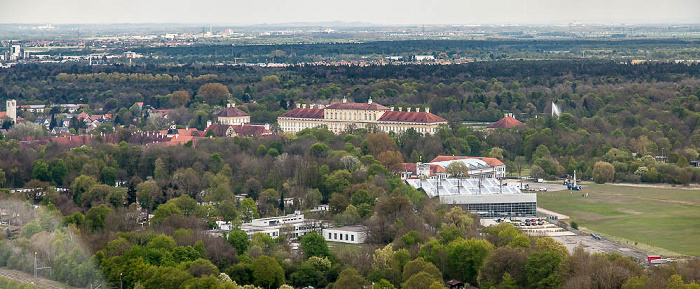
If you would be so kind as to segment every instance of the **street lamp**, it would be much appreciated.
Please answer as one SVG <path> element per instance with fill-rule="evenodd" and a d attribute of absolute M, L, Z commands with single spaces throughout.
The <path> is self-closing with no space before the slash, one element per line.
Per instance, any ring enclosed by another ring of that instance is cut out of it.
<path fill-rule="evenodd" d="M 123 289 L 122 277 L 123 273 L 120 272 L 120 289 Z"/>

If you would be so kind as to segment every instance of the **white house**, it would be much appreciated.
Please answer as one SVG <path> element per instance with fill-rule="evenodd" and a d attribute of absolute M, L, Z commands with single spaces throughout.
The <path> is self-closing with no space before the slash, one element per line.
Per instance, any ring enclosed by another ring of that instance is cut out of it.
<path fill-rule="evenodd" d="M 293 214 L 289 214 L 285 216 L 254 219 L 249 223 L 241 224 L 241 230 L 245 231 L 249 237 L 257 233 L 261 233 L 266 234 L 273 238 L 276 238 L 282 235 L 289 239 L 295 239 L 305 235 L 313 231 L 318 232 L 322 229 L 322 222 L 318 220 L 306 219 L 300 211 L 297 211 Z"/>
<path fill-rule="evenodd" d="M 367 234 L 367 226 L 355 225 L 357 226 L 348 226 L 336 228 L 329 228 L 323 229 L 322 235 L 326 241 L 335 242 L 355 244 L 360 244 L 365 242 Z"/>

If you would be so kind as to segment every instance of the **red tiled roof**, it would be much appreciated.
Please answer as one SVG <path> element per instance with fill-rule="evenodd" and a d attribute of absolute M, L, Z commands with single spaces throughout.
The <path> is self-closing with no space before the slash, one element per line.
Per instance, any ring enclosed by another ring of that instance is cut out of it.
<path fill-rule="evenodd" d="M 479 159 L 485 162 L 490 166 L 500 166 L 504 165 L 504 163 L 496 158 L 486 157 L 461 156 L 438 156 L 432 160 L 431 163 L 438 162 L 454 160 L 465 159 Z"/>
<path fill-rule="evenodd" d="M 509 117 L 505 117 L 498 121 L 488 126 L 487 128 L 504 128 L 508 129 L 519 126 L 523 126 L 524 124 L 516 119 L 512 117 L 508 116 Z"/>
<path fill-rule="evenodd" d="M 446 122 L 448 121 L 436 115 L 430 113 L 424 112 L 418 112 L 396 111 L 386 111 L 377 121 L 398 122 L 426 123 L 437 123 Z"/>
<path fill-rule="evenodd" d="M 265 125 L 254 125 L 244 124 L 246 125 L 238 126 L 233 125 L 234 131 L 235 131 L 237 135 L 242 136 L 254 137 L 258 137 L 271 134 L 272 132 L 269 130 L 265 129 Z"/>
<path fill-rule="evenodd" d="M 438 173 L 442 173 L 447 171 L 442 167 L 438 165 L 431 164 L 429 165 L 430 169 L 430 175 L 434 175 Z M 417 174 L 417 164 L 415 163 L 403 163 L 404 171 L 412 172 L 413 174 Z"/>
<path fill-rule="evenodd" d="M 7 117 L 7 113 L 5 112 L 0 112 L 0 118 L 2 118 Z"/>
<path fill-rule="evenodd" d="M 431 163 L 430 168 L 431 175 L 435 175 L 437 173 L 443 173 L 447 171 L 441 166 L 437 165 L 432 165 Z"/>
<path fill-rule="evenodd" d="M 249 116 L 249 114 L 235 107 L 229 107 L 225 108 L 216 115 L 219 117 L 234 117 Z"/>
<path fill-rule="evenodd" d="M 326 107 L 326 108 L 331 109 L 342 109 L 365 110 L 388 110 L 390 109 L 386 107 L 379 104 L 373 103 L 372 104 L 366 103 L 344 103 L 340 102 L 342 103 L 334 103 Z"/>
<path fill-rule="evenodd" d="M 415 163 L 403 163 L 404 171 L 407 171 L 415 173 L 417 170 L 417 164 Z"/>
<path fill-rule="evenodd" d="M 217 136 L 220 137 L 225 136 L 225 134 L 226 130 L 232 125 L 227 125 L 215 123 L 211 125 L 205 129 L 206 132 L 211 131 Z"/>
<path fill-rule="evenodd" d="M 322 109 L 300 108 L 296 108 L 294 109 L 289 111 L 279 116 L 281 117 L 296 118 L 304 118 L 323 119 L 324 117 L 324 110 Z"/>

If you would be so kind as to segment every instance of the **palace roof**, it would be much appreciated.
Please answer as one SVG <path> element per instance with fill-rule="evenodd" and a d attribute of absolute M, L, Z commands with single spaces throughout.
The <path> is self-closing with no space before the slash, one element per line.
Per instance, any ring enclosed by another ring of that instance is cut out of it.
<path fill-rule="evenodd" d="M 448 121 L 436 115 L 430 113 L 424 112 L 393 111 L 386 111 L 377 121 L 392 122 L 400 122 L 423 123 L 446 123 Z"/>
<path fill-rule="evenodd" d="M 487 128 L 504 128 L 508 129 L 519 126 L 523 126 L 524 124 L 516 119 L 510 116 L 507 116 L 496 122 L 488 126 Z"/>
<path fill-rule="evenodd" d="M 375 103 L 346 103 L 341 102 L 337 103 L 334 103 L 326 107 L 328 109 L 336 109 L 357 110 L 390 110 L 389 108 Z"/>
<path fill-rule="evenodd" d="M 324 111 L 323 109 L 301 108 L 295 108 L 279 116 L 279 117 L 298 118 L 324 119 Z"/>
<path fill-rule="evenodd" d="M 236 117 L 249 116 L 249 114 L 235 107 L 229 107 L 225 108 L 216 115 L 219 117 Z"/>

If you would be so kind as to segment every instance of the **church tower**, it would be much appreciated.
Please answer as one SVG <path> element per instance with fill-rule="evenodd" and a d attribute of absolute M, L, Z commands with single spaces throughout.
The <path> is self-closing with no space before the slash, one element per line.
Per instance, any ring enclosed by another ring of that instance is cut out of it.
<path fill-rule="evenodd" d="M 17 122 L 17 105 L 16 100 L 12 99 L 13 100 L 7 100 L 6 103 L 6 113 L 8 118 L 12 119 L 12 122 L 15 123 Z"/>

